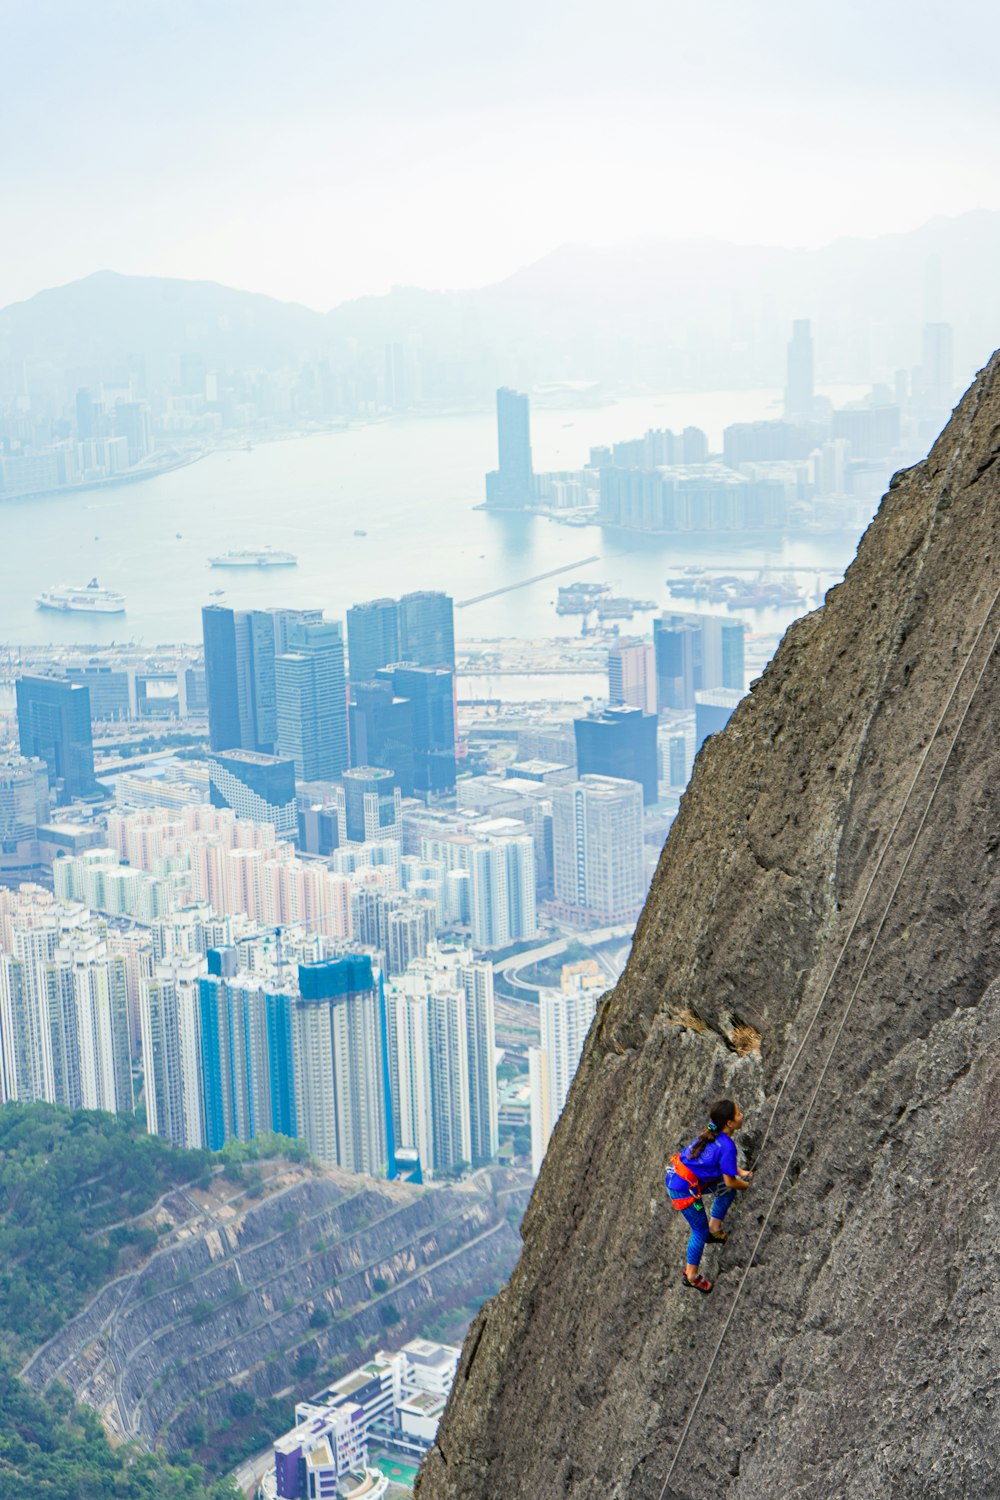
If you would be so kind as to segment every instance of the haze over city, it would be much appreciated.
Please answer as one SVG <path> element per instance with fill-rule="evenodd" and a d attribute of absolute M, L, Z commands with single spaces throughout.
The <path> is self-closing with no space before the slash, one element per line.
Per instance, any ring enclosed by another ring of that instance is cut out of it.
<path fill-rule="evenodd" d="M 702 1500 L 776 1495 L 771 1437 L 806 1414 L 795 1494 L 887 1494 L 921 1435 L 899 1439 L 900 1328 L 917 1338 L 925 1311 L 885 1321 L 883 1260 L 908 1241 L 954 1139 L 982 1141 L 989 1089 L 935 1126 L 926 1104 L 975 1085 L 979 981 L 994 941 L 992 723 L 970 711 L 991 666 L 997 481 L 1000 207 L 997 11 L 973 4 L 529 0 L 486 6 L 451 0 L 0 1 L 0 1455 L 17 1493 L 174 1500 L 665 1500 L 703 1396 L 699 1356 L 732 1326 L 760 1355 L 734 1354 L 681 1488 Z M 981 1285 L 948 1256 L 925 1304 L 985 1361 Z M 898 964 L 874 965 L 825 1117 L 795 1157 L 875 949 L 854 965 L 853 936 L 883 929 Z M 965 1472 L 930 1369 L 909 1393 L 947 1474 Z M 876 1383 L 856 1432 L 852 1392 L 830 1404 L 833 1438 L 820 1453 L 812 1422 L 841 1370 Z M 892 1417 L 862 1489 L 843 1478 L 880 1411 Z M 859 977 L 836 1026 L 823 1008 L 847 953 Z M 903 881 L 942 784 L 933 840 L 914 896 Z M 776 1194 L 766 1212 L 722 1219 L 754 1178 Z M 949 779 L 969 719 L 976 795 Z M 814 1093 L 794 1073 L 832 1038 Z M 782 1250 L 757 1258 L 778 1200 Z M 892 1154 L 915 1117 L 913 1173 Z M 894 873 L 881 922 L 865 907 Z M 905 815 L 934 773 L 922 819 Z M 957 838 L 973 874 L 947 863 Z"/>
<path fill-rule="evenodd" d="M 260 0 L 79 6 L 45 0 L 34 6 L 4 6 L 5 83 L 0 104 L 4 153 L 0 305 L 100 269 L 217 281 L 325 310 L 345 300 L 403 285 L 443 288 L 486 286 L 567 242 L 602 245 L 649 237 L 815 247 L 842 236 L 870 236 L 912 229 L 935 215 L 1000 206 L 995 153 L 999 106 L 991 67 L 1000 23 L 991 8 L 965 0 L 949 8 L 948 40 L 941 55 L 941 7 L 848 0 L 818 24 L 809 7 L 786 0 L 722 0 L 713 6 L 515 0 L 499 9 L 440 0 L 418 6 L 395 0 L 371 7 L 304 0 L 279 8 Z"/>

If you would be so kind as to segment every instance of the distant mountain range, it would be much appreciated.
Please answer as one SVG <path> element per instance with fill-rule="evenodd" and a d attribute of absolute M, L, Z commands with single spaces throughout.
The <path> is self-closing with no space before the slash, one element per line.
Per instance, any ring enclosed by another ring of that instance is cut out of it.
<path fill-rule="evenodd" d="M 326 313 L 212 283 L 130 276 L 104 271 L 0 309 L 0 396 L 22 391 L 62 394 L 143 368 L 150 391 L 176 384 L 181 358 L 195 356 L 217 371 L 298 369 L 307 361 L 356 382 L 383 380 L 388 345 L 397 370 L 398 404 L 444 405 L 488 399 L 499 382 L 527 388 L 548 382 L 591 381 L 610 389 L 723 387 L 782 383 L 785 346 L 793 317 L 812 319 L 820 382 L 884 380 L 920 360 L 922 324 L 944 318 L 955 327 L 955 380 L 962 385 L 1000 342 L 1000 212 L 977 211 L 952 219 L 937 218 L 916 231 L 868 240 L 841 239 L 819 250 L 787 250 L 710 241 L 649 242 L 610 250 L 567 245 L 501 282 L 475 291 L 431 292 L 406 288 L 346 303 Z"/>

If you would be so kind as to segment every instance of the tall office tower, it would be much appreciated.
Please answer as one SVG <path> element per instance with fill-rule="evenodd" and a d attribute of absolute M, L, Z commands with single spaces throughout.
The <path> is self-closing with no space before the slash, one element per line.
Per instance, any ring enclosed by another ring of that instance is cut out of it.
<path fill-rule="evenodd" d="M 652 639 L 626 639 L 619 639 L 610 646 L 608 660 L 609 702 L 611 706 L 628 705 L 653 714 L 657 713 L 655 657 Z"/>
<path fill-rule="evenodd" d="M 953 331 L 950 324 L 942 322 L 928 322 L 923 328 L 923 362 L 921 370 L 923 400 L 926 407 L 936 412 L 945 412 L 952 406 L 954 397 L 953 350 Z"/>
<path fill-rule="evenodd" d="M 76 433 L 78 442 L 86 442 L 94 439 L 98 434 L 95 430 L 94 402 L 91 393 L 88 389 L 82 387 L 77 390 L 75 398 Z"/>
<path fill-rule="evenodd" d="M 476 828 L 476 837 L 458 843 L 468 851 L 463 865 L 469 873 L 472 940 L 477 949 L 495 950 L 537 934 L 537 911 L 534 840 L 523 823 L 511 819 L 495 819 Z"/>
<path fill-rule="evenodd" d="M 273 753 L 276 733 L 274 673 L 274 622 L 266 610 L 238 611 L 219 605 L 204 606 L 202 613 L 210 746 L 214 751 L 241 748 L 267 754 Z"/>
<path fill-rule="evenodd" d="M 147 1127 L 149 1133 L 159 1135 L 179 1147 L 195 1149 L 205 1145 L 201 1111 L 202 1085 L 199 1039 L 199 980 L 207 974 L 207 961 L 201 952 L 180 953 L 158 962 L 153 976 L 140 982 L 140 1014 Z"/>
<path fill-rule="evenodd" d="M 390 684 L 395 696 L 408 699 L 412 707 L 414 758 L 414 793 L 420 795 L 450 790 L 456 782 L 454 675 L 449 670 L 405 665 L 379 669 L 376 680 Z"/>
<path fill-rule="evenodd" d="M 114 418 L 116 435 L 125 438 L 128 446 L 128 462 L 130 466 L 136 465 L 153 450 L 152 420 L 148 406 L 142 402 L 118 400 L 115 405 Z"/>
<path fill-rule="evenodd" d="M 38 828 L 48 821 L 50 811 L 48 774 L 45 762 L 37 757 L 12 756 L 0 757 L 0 870 L 16 869 L 39 864 L 42 856 L 38 846 Z"/>
<path fill-rule="evenodd" d="M 723 729 L 742 698 L 743 693 L 727 689 L 714 689 L 697 693 L 695 708 L 696 721 L 695 738 L 695 751 L 696 755 L 707 738 Z"/>
<path fill-rule="evenodd" d="M 307 624 L 296 623 L 287 628 L 288 653 L 275 656 L 277 752 L 294 760 L 296 775 L 301 779 L 330 780 L 339 775 L 348 765 L 347 715 L 343 633 L 339 621 Z"/>
<path fill-rule="evenodd" d="M 371 766 L 357 766 L 343 773 L 342 781 L 344 792 L 343 819 L 340 831 L 340 844 L 400 839 L 402 835 L 401 820 L 401 795 L 393 771 Z"/>
<path fill-rule="evenodd" d="M 367 956 L 353 955 L 336 960 L 298 966 L 298 998 L 294 1007 L 294 1061 L 299 1110 L 299 1133 L 305 1138 L 311 1154 L 322 1162 L 373 1175 L 392 1169 L 394 1154 L 391 1111 L 387 1107 L 388 1072 L 385 1019 L 380 979 Z"/>
<path fill-rule="evenodd" d="M 793 325 L 793 335 L 787 346 L 787 374 L 784 407 L 785 418 L 802 418 L 812 415 L 815 402 L 813 345 L 809 320 L 794 320 Z"/>
<path fill-rule="evenodd" d="M 528 397 L 507 388 L 499 388 L 496 397 L 498 440 L 498 469 L 486 475 L 487 506 L 499 508 L 527 508 L 534 503 L 535 491 L 530 439 L 530 414 Z"/>
<path fill-rule="evenodd" d="M 652 623 L 656 668 L 658 709 L 693 709 L 696 691 L 718 688 L 727 688 L 741 692 L 745 690 L 744 623 L 726 617 L 689 613 L 665 612 Z"/>
<path fill-rule="evenodd" d="M 646 896 L 642 787 L 635 782 L 598 776 L 584 776 L 572 784 L 552 788 L 554 886 L 555 900 L 570 920 L 627 921 L 635 918 Z"/>
<path fill-rule="evenodd" d="M 15 687 L 20 749 L 23 756 L 40 758 L 46 764 L 49 782 L 58 803 L 67 803 L 75 797 L 90 795 L 95 791 L 94 765 L 89 692 L 86 686 L 53 678 L 27 676 L 17 679 Z"/>
<path fill-rule="evenodd" d="M 352 684 L 349 716 L 351 760 L 355 767 L 369 766 L 394 771 L 402 797 L 412 797 L 414 788 L 414 755 L 413 706 L 409 699 L 395 696 L 391 681 L 374 681 L 367 683 Z"/>
<path fill-rule="evenodd" d="M 75 1038 L 68 1025 L 63 1035 L 65 1054 L 77 1076 L 79 1107 L 129 1114 L 134 1108 L 131 1072 L 131 1053 L 125 959 L 109 953 L 104 935 L 93 932 L 65 934 L 45 972 L 51 1011 L 65 1010 L 66 997 L 71 993 L 75 1006 Z"/>
<path fill-rule="evenodd" d="M 447 593 L 433 591 L 419 591 L 402 596 L 399 602 L 399 661 L 418 666 L 444 668 L 453 672 L 455 667 L 454 620 L 453 600 Z"/>
<path fill-rule="evenodd" d="M 552 1132 L 565 1104 L 603 986 L 596 964 L 564 967 L 560 989 L 543 988 L 539 992 L 540 1048 L 530 1050 L 529 1067 L 533 1172 L 537 1175 Z"/>
<path fill-rule="evenodd" d="M 216 752 L 209 759 L 211 806 L 232 808 L 238 819 L 248 819 L 255 822 L 272 824 L 279 836 L 295 837 L 298 826 L 295 792 L 295 766 L 291 759 L 239 749 Z"/>
<path fill-rule="evenodd" d="M 638 708 L 622 705 L 607 708 L 575 720 L 576 753 L 577 769 L 580 776 L 595 775 L 639 782 L 642 786 L 644 804 L 650 806 L 658 800 L 657 771 L 657 717 Z"/>
<path fill-rule="evenodd" d="M 352 685 L 373 681 L 377 670 L 401 660 L 399 605 L 395 599 L 382 598 L 352 606 L 347 611 L 348 674 Z"/>
<path fill-rule="evenodd" d="M 212 949 L 207 956 L 208 974 L 198 978 L 198 1030 L 205 1146 L 217 1151 L 230 1139 L 251 1140 L 258 1134 L 273 1130 L 294 1137 L 299 1133 L 293 1054 L 294 987 L 285 979 L 280 990 L 275 980 L 267 987 L 258 976 L 238 970 L 235 948 Z"/>

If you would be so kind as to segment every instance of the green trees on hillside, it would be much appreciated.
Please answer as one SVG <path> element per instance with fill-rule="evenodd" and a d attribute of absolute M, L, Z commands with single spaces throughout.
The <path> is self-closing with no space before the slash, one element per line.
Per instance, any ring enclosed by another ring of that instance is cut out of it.
<path fill-rule="evenodd" d="M 0 1107 L 0 1329 L 8 1330 L 25 1349 L 46 1340 L 83 1306 L 88 1296 L 114 1275 L 128 1246 L 146 1254 L 156 1242 L 155 1231 L 127 1223 L 174 1186 L 191 1181 L 213 1164 L 211 1152 L 183 1152 L 141 1131 L 134 1119 L 92 1111 L 70 1111 L 48 1105 L 11 1103 Z"/>
<path fill-rule="evenodd" d="M 95 1412 L 75 1405 L 69 1392 L 56 1385 L 43 1398 L 33 1394 L 15 1378 L 8 1358 L 0 1356 L 0 1500 L 100 1500 L 239 1500 L 239 1492 L 232 1480 L 207 1481 L 200 1466 L 171 1463 L 159 1454 L 145 1454 L 130 1444 L 111 1449 Z"/>

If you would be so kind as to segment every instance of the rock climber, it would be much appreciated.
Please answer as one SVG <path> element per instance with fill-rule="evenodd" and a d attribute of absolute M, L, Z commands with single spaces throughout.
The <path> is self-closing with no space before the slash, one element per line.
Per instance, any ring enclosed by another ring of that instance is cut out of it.
<path fill-rule="evenodd" d="M 710 1108 L 708 1127 L 692 1142 L 672 1158 L 666 1176 L 666 1184 L 674 1208 L 681 1212 L 692 1228 L 682 1280 L 684 1287 L 709 1294 L 714 1283 L 701 1275 L 699 1267 L 707 1241 L 722 1243 L 728 1238 L 721 1224 L 737 1191 L 748 1190 L 753 1173 L 738 1166 L 737 1151 L 733 1137 L 741 1126 L 744 1118 L 739 1106 L 731 1100 L 720 1100 Z M 706 1213 L 702 1195 L 711 1192 L 715 1194 L 710 1218 Z"/>

